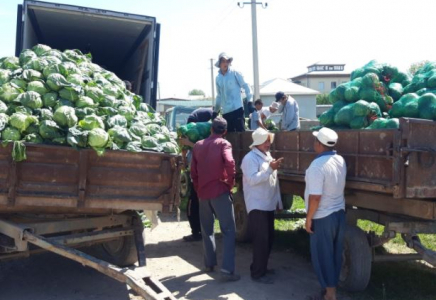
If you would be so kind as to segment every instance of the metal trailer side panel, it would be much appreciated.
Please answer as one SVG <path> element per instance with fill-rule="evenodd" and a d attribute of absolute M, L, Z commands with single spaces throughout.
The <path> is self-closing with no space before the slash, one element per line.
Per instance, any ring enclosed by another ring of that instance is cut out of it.
<path fill-rule="evenodd" d="M 58 209 L 65 213 L 96 213 L 100 210 L 160 210 L 166 212 L 172 211 L 179 203 L 178 188 L 178 183 L 180 175 L 180 156 L 151 152 L 133 153 L 125 151 L 107 151 L 104 156 L 98 156 L 95 151 L 88 149 L 79 151 L 69 147 L 27 144 L 27 160 L 17 163 L 11 160 L 12 145 L 0 149 L 0 163 L 4 171 L 0 176 L 0 211 L 24 211 L 31 212 L 48 210 L 52 211 Z"/>

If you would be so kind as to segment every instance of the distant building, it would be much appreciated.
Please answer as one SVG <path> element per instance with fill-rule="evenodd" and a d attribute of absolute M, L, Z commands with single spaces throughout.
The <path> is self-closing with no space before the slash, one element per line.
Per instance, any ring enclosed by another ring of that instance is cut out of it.
<path fill-rule="evenodd" d="M 169 98 L 161 99 L 157 101 L 156 110 L 157 112 L 162 113 L 166 112 L 168 109 L 177 106 L 181 106 L 198 108 L 203 107 L 212 107 L 212 100 L 210 99 L 197 100 L 193 100 L 181 98 L 177 98 L 173 97 L 175 98 Z"/>
<path fill-rule="evenodd" d="M 347 69 L 345 64 L 338 63 L 322 62 L 318 62 L 307 67 L 308 68 L 308 72 L 291 78 L 288 78 L 293 82 L 317 91 L 321 93 L 328 93 L 339 85 L 346 82 L 350 81 L 351 72 Z"/>
<path fill-rule="evenodd" d="M 261 84 L 260 89 L 260 96 L 265 106 L 271 105 L 275 100 L 275 95 L 278 91 L 282 91 L 286 94 L 292 96 L 297 102 L 299 106 L 299 114 L 301 118 L 312 119 L 316 119 L 316 95 L 320 94 L 318 91 L 304 87 L 300 85 L 293 83 L 288 80 L 280 78 L 276 78 L 265 82 Z"/>

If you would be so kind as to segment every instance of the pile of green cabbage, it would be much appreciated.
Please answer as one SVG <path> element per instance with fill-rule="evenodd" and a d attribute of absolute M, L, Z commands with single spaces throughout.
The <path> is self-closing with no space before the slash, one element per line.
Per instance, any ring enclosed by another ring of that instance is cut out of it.
<path fill-rule="evenodd" d="M 138 152 L 149 150 L 176 154 L 179 150 L 175 138 L 164 125 L 164 121 L 151 107 L 144 103 L 142 97 L 126 90 L 125 83 L 113 73 L 92 62 L 90 55 L 84 55 L 78 50 L 69 50 L 61 51 L 39 44 L 30 49 L 23 50 L 19 57 L 8 57 L 0 58 L 0 130 L 2 142 L 20 141 L 20 146 L 25 147 L 22 142 L 67 145 L 77 148 L 94 148 L 100 156 L 107 149 L 117 150 L 122 149 L 129 151 Z M 25 152 L 14 146 L 14 153 L 19 153 L 13 158 L 19 161 L 25 159 Z"/>

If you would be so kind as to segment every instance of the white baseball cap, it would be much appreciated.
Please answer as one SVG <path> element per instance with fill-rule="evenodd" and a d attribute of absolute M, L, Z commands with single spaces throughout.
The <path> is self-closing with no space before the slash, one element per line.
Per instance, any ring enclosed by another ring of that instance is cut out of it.
<path fill-rule="evenodd" d="M 336 132 L 331 129 L 324 127 L 317 131 L 313 132 L 313 134 L 321 144 L 326 145 L 324 146 L 332 147 L 336 145 L 338 138 L 338 136 Z"/>
<path fill-rule="evenodd" d="M 273 143 L 274 139 L 274 134 L 269 132 L 266 130 L 260 127 L 259 127 L 252 133 L 253 143 L 248 147 L 251 149 L 254 147 L 263 144 L 270 136 L 270 142 Z"/>
<path fill-rule="evenodd" d="M 273 102 L 270 106 L 271 108 L 278 109 L 279 107 L 279 103 L 275 102 Z"/>

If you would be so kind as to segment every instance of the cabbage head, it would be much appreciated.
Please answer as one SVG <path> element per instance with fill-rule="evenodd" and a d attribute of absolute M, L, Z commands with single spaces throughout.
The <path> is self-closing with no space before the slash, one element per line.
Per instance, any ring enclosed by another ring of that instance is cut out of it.
<path fill-rule="evenodd" d="M 5 113 L 7 112 L 8 108 L 4 102 L 0 101 L 0 113 Z"/>
<path fill-rule="evenodd" d="M 127 129 L 123 127 L 117 126 L 114 127 L 108 130 L 108 134 L 117 145 L 121 145 L 124 143 L 128 143 L 132 141 L 132 139 Z"/>
<path fill-rule="evenodd" d="M 68 82 L 69 82 L 76 85 L 84 87 L 85 86 L 85 82 L 83 78 L 80 74 L 71 74 L 66 78 Z"/>
<path fill-rule="evenodd" d="M 22 92 L 23 94 L 23 90 L 21 89 L 16 85 L 10 82 L 1 85 L 0 88 L 0 99 L 4 101 L 9 103 L 14 101 Z"/>
<path fill-rule="evenodd" d="M 94 109 L 92 108 L 86 107 L 84 108 L 75 108 L 77 118 L 78 116 L 79 120 L 81 120 L 85 118 L 85 116 L 90 115 L 95 115 L 96 113 Z"/>
<path fill-rule="evenodd" d="M 45 84 L 41 81 L 32 81 L 28 83 L 27 87 L 27 91 L 32 91 L 36 92 L 40 95 L 42 96 L 46 94 L 49 90 L 45 87 Z"/>
<path fill-rule="evenodd" d="M 73 107 L 67 106 L 60 106 L 60 107 L 56 109 L 55 113 L 53 115 L 53 119 L 56 123 L 62 127 L 68 127 L 68 128 L 72 127 L 76 125 L 78 121 L 78 119 L 75 113 L 75 109 Z"/>
<path fill-rule="evenodd" d="M 141 143 L 140 141 L 133 141 L 129 143 L 128 143 L 126 147 L 126 150 L 132 152 L 142 152 Z"/>
<path fill-rule="evenodd" d="M 68 87 L 72 85 L 66 80 L 64 76 L 58 73 L 53 73 L 48 76 L 46 82 L 50 89 L 54 91 L 58 91 L 62 89 L 64 87 Z"/>
<path fill-rule="evenodd" d="M 146 130 L 149 135 L 153 136 L 158 133 L 161 133 L 161 126 L 160 126 L 156 124 L 149 124 L 145 125 Z"/>
<path fill-rule="evenodd" d="M 37 133 L 33 133 L 24 136 L 24 141 L 30 143 L 38 144 L 42 144 L 43 142 L 43 140 L 41 136 Z"/>
<path fill-rule="evenodd" d="M 118 113 L 123 116 L 128 120 L 126 121 L 132 121 L 134 119 L 135 113 L 136 112 L 134 108 L 130 106 L 120 106 L 118 109 Z"/>
<path fill-rule="evenodd" d="M 35 70 L 39 72 L 43 72 L 44 68 L 48 66 L 50 63 L 44 58 L 34 58 L 27 62 L 23 67 L 23 69 L 30 69 Z"/>
<path fill-rule="evenodd" d="M 99 128 L 95 128 L 91 130 L 90 131 L 88 135 L 88 145 L 94 148 L 105 148 L 108 143 L 109 139 L 109 134 L 103 129 Z"/>
<path fill-rule="evenodd" d="M 27 91 L 29 92 L 22 93 L 17 97 L 17 101 L 18 101 L 23 105 L 32 109 L 34 109 L 41 108 L 43 104 L 40 96 L 37 92 L 31 91 Z"/>
<path fill-rule="evenodd" d="M 5 83 L 9 82 L 10 78 L 10 76 L 11 72 L 8 70 L 0 69 L 0 85 L 4 84 Z"/>
<path fill-rule="evenodd" d="M 76 102 L 75 104 L 77 108 L 92 107 L 96 106 L 95 105 L 94 101 L 89 97 L 85 96 L 81 96 Z"/>
<path fill-rule="evenodd" d="M 1 134 L 1 139 L 5 141 L 18 141 L 21 139 L 21 135 L 18 129 L 11 127 L 6 127 L 2 133 Z"/>
<path fill-rule="evenodd" d="M 162 144 L 161 143 L 162 151 L 166 153 L 177 154 L 179 151 L 178 145 L 172 142 L 166 142 Z"/>
<path fill-rule="evenodd" d="M 77 67 L 75 63 L 71 62 L 63 62 L 60 67 L 61 69 L 61 74 L 66 77 L 67 77 L 72 74 L 81 74 L 81 72 L 79 68 Z"/>
<path fill-rule="evenodd" d="M 76 102 L 79 98 L 80 93 L 73 88 L 67 87 L 60 90 L 59 93 L 60 98 L 62 98 L 68 100 L 72 102 Z"/>
<path fill-rule="evenodd" d="M 99 117 L 95 115 L 88 115 L 84 117 L 83 120 L 79 121 L 79 127 L 82 129 L 87 130 L 91 130 L 97 128 L 104 129 L 105 127 L 102 119 Z"/>
<path fill-rule="evenodd" d="M 9 117 L 8 115 L 4 113 L 0 113 L 0 131 L 1 131 L 7 126 L 9 121 Z"/>
<path fill-rule="evenodd" d="M 51 47 L 43 44 L 36 44 L 32 49 L 34 53 L 38 56 L 42 56 L 47 52 L 51 50 Z"/>
<path fill-rule="evenodd" d="M 38 110 L 38 115 L 41 121 L 42 120 L 53 120 L 53 114 L 51 110 L 46 108 L 43 108 Z"/>
<path fill-rule="evenodd" d="M 147 132 L 147 128 L 144 124 L 140 123 L 135 123 L 129 128 L 129 132 L 133 139 L 138 140 L 140 141 L 143 136 L 147 135 L 148 131 Z"/>
<path fill-rule="evenodd" d="M 44 94 L 42 98 L 43 102 L 43 106 L 47 108 L 56 106 L 56 105 L 58 101 L 58 94 L 55 92 L 50 92 L 45 94 Z"/>
<path fill-rule="evenodd" d="M 67 142 L 73 147 L 80 147 L 85 148 L 87 145 L 89 131 L 83 131 L 76 127 L 71 127 L 73 128 L 69 128 L 69 131 L 67 135 Z"/>
<path fill-rule="evenodd" d="M 33 116 L 23 113 L 18 112 L 13 114 L 12 114 L 9 119 L 9 124 L 13 127 L 17 129 L 21 132 L 23 132 L 32 124 L 38 124 L 38 120 L 37 117 Z"/>
<path fill-rule="evenodd" d="M 54 139 L 63 137 L 63 133 L 60 128 L 55 121 L 46 120 L 41 122 L 39 129 L 39 134 L 45 139 L 53 140 Z"/>
<path fill-rule="evenodd" d="M 4 59 L 1 66 L 2 66 L 3 69 L 14 70 L 19 69 L 20 67 L 19 59 L 16 57 L 8 57 Z"/>
<path fill-rule="evenodd" d="M 27 90 L 27 82 L 25 80 L 17 78 L 14 78 L 9 81 L 11 82 L 9 83 L 14 84 L 21 89 L 25 90 L 26 88 Z"/>
<path fill-rule="evenodd" d="M 85 89 L 85 94 L 86 96 L 91 98 L 96 103 L 98 103 L 104 99 L 104 95 L 100 88 L 87 86 Z"/>
<path fill-rule="evenodd" d="M 24 70 L 22 73 L 22 78 L 28 82 L 43 79 L 43 75 L 41 74 L 42 73 L 35 70 L 29 69 L 28 70 Z"/>
<path fill-rule="evenodd" d="M 128 123 L 126 118 L 124 116 L 118 115 L 114 115 L 107 120 L 107 124 L 109 127 L 110 128 L 117 126 L 123 127 L 127 128 Z"/>
<path fill-rule="evenodd" d="M 143 149 L 148 150 L 155 150 L 159 149 L 159 144 L 158 140 L 154 137 L 148 136 L 143 136 L 141 140 L 141 145 Z"/>
<path fill-rule="evenodd" d="M 157 138 L 158 143 L 161 144 L 167 142 L 171 141 L 170 140 L 170 137 L 168 135 L 160 134 L 162 133 L 158 133 L 153 136 L 156 140 Z"/>
<path fill-rule="evenodd" d="M 60 74 L 61 70 L 60 64 L 51 64 L 49 65 L 43 69 L 43 74 L 45 78 L 48 78 L 49 75 L 56 73 Z"/>
<path fill-rule="evenodd" d="M 33 51 L 29 49 L 26 49 L 22 51 L 19 57 L 19 62 L 21 66 L 23 66 L 29 61 L 38 57 L 37 56 Z"/>

